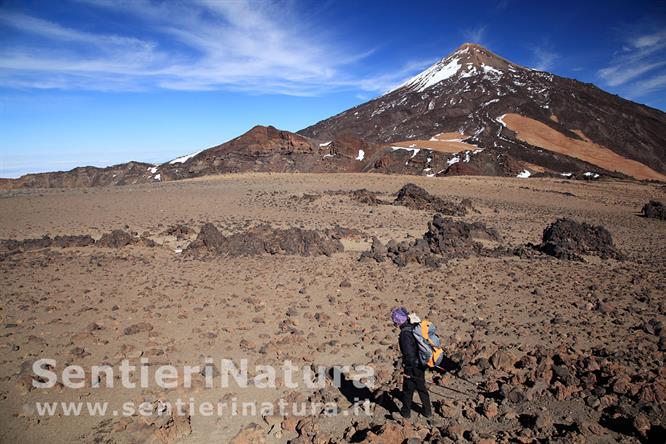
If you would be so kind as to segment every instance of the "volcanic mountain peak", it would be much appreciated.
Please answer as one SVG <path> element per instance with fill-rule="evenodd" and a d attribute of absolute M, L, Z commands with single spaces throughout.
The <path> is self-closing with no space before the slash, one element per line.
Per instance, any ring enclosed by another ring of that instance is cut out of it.
<path fill-rule="evenodd" d="M 506 59 L 501 57 L 487 49 L 477 44 L 469 43 L 465 43 L 458 48 L 453 54 L 457 55 L 461 60 L 461 64 L 469 68 L 469 65 L 478 68 L 485 66 L 501 70 L 514 70 L 524 68 L 511 62 Z"/>
<path fill-rule="evenodd" d="M 500 77 L 507 71 L 515 72 L 520 69 L 525 69 L 498 56 L 480 45 L 466 42 L 453 52 L 419 74 L 411 78 L 387 93 L 405 89 L 417 92 L 422 92 L 429 88 L 455 76 L 459 78 L 466 78 L 481 75 L 496 79 Z"/>
<path fill-rule="evenodd" d="M 498 156 L 508 156 L 525 164 L 524 168 L 532 172 L 562 173 L 599 171 L 605 174 L 622 174 L 642 179 L 666 180 L 666 160 L 663 149 L 666 139 L 666 114 L 607 93 L 592 85 L 523 67 L 498 56 L 477 44 L 465 44 L 426 70 L 388 93 L 302 130 L 299 134 L 316 139 L 330 140 L 342 134 L 349 134 L 368 141 L 394 147 L 435 151 L 483 149 L 489 165 L 492 151 Z M 476 170 L 473 174 L 497 174 L 496 164 Z M 460 141 L 474 146 L 461 149 Z M 513 167 L 500 173 L 513 173 Z"/>

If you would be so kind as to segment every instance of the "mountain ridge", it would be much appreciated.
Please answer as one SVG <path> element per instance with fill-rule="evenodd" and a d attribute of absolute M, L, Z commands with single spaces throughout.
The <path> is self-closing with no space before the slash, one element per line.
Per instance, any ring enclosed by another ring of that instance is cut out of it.
<path fill-rule="evenodd" d="M 593 85 L 520 66 L 498 56 L 478 45 L 466 44 L 388 93 L 303 129 L 297 133 L 316 138 L 326 138 L 346 133 L 378 143 L 391 144 L 430 139 L 440 133 L 456 133 L 480 148 L 492 148 L 523 161 L 533 161 L 554 172 L 566 172 L 572 162 L 560 153 L 552 153 L 561 159 L 546 159 L 538 150 L 546 147 L 535 147 L 515 137 L 513 129 L 502 125 L 496 120 L 504 114 L 519 114 L 546 125 L 574 140 L 581 140 L 580 131 L 591 141 L 631 160 L 640 162 L 655 171 L 644 178 L 664 180 L 666 171 L 666 114 L 608 93 Z M 590 159 L 568 156 L 581 162 Z M 620 164 L 619 173 L 629 175 Z"/>
<path fill-rule="evenodd" d="M 595 178 L 601 175 L 666 181 L 666 114 L 606 92 L 596 86 L 518 65 L 477 44 L 465 43 L 433 65 L 382 95 L 294 133 L 269 126 L 256 125 L 245 133 L 224 143 L 156 165 L 137 162 L 129 162 L 105 168 L 81 167 L 65 172 L 28 174 L 17 179 L 0 179 L 0 188 L 20 188 L 122 185 L 177 180 L 208 175 L 244 172 L 368 172 L 436 176 L 468 174 L 528 177 L 533 174 Z"/>

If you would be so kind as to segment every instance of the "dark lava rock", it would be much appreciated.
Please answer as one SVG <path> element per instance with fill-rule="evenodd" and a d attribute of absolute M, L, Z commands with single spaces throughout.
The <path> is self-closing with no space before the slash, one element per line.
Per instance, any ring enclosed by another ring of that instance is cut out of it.
<path fill-rule="evenodd" d="M 103 247 L 114 248 L 119 248 L 136 243 L 140 240 L 129 233 L 122 230 L 113 230 L 112 232 L 104 234 L 96 244 Z"/>
<path fill-rule="evenodd" d="M 71 247 L 83 247 L 93 245 L 96 241 L 89 235 L 66 235 L 62 236 L 56 236 L 53 241 L 53 245 L 64 248 Z"/>
<path fill-rule="evenodd" d="M 187 247 L 187 252 L 196 255 L 203 255 L 209 253 L 232 256 L 249 256 L 267 253 L 272 254 L 300 255 L 305 256 L 325 255 L 329 256 L 344 249 L 340 241 L 315 230 L 304 230 L 299 228 L 279 229 L 274 229 L 266 225 L 259 226 L 242 233 L 237 233 L 226 237 L 212 224 L 208 223 L 203 225 L 197 239 Z"/>
<path fill-rule="evenodd" d="M 609 258 L 622 259 L 622 255 L 614 247 L 611 234 L 603 226 L 595 226 L 585 223 L 580 223 L 570 219 L 563 218 L 557 220 L 543 231 L 542 244 L 537 248 L 542 252 L 560 259 L 571 260 L 582 260 L 581 255 L 596 255 L 605 259 Z"/>
<path fill-rule="evenodd" d="M 500 235 L 494 228 L 489 228 L 480 222 L 470 223 L 459 221 L 444 217 L 440 214 L 436 214 L 428 225 L 428 230 L 421 239 L 417 239 L 411 242 L 403 241 L 399 243 L 393 240 L 388 242 L 385 247 L 378 239 L 374 238 L 371 250 L 363 253 L 359 260 L 373 259 L 380 263 L 387 257 L 400 267 L 405 266 L 410 262 L 414 262 L 436 268 L 444 260 L 459 257 L 466 257 L 473 254 L 479 255 L 485 252 L 483 246 L 474 240 L 480 238 L 500 241 Z"/>
<path fill-rule="evenodd" d="M 422 188 L 409 182 L 400 189 L 394 202 L 395 205 L 402 205 L 412 209 L 434 211 L 445 215 L 454 216 L 463 216 L 468 213 L 465 205 L 448 201 L 432 195 Z"/>
<path fill-rule="evenodd" d="M 471 251 L 480 252 L 482 245 L 472 240 L 477 238 L 499 241 L 500 237 L 499 233 L 493 228 L 486 227 L 485 224 L 479 222 L 471 223 L 460 221 L 455 221 L 450 218 L 445 218 L 440 214 L 436 214 L 428 227 L 428 231 L 423 237 L 428 243 L 434 253 L 444 255 L 454 255 L 471 253 Z"/>
<path fill-rule="evenodd" d="M 125 328 L 124 331 L 124 335 L 132 335 L 137 334 L 143 332 L 147 332 L 152 331 L 154 327 L 150 323 L 144 322 L 139 322 L 141 323 L 134 324 Z"/>
<path fill-rule="evenodd" d="M 374 237 L 373 236 L 372 241 L 371 249 L 368 251 L 362 253 L 359 259 L 360 261 L 371 260 L 373 259 L 378 262 L 384 262 L 386 259 L 388 250 L 381 242 L 378 238 Z"/>
<path fill-rule="evenodd" d="M 20 240 L 10 239 L 2 240 L 0 243 L 0 250 L 13 252 L 16 251 L 28 251 L 46 248 L 50 247 L 54 241 L 50 237 L 46 236 L 36 239 L 28 239 Z"/>
<path fill-rule="evenodd" d="M 342 227 L 336 224 L 333 228 L 324 230 L 324 233 L 328 236 L 332 237 L 333 239 L 350 238 L 354 238 L 363 237 L 366 235 L 361 231 L 354 228 L 350 228 Z"/>
<path fill-rule="evenodd" d="M 647 204 L 643 206 L 642 211 L 642 215 L 647 218 L 651 218 L 663 220 L 666 220 L 666 207 L 662 202 L 650 200 Z"/>
<path fill-rule="evenodd" d="M 83 247 L 95 244 L 94 239 L 89 235 L 64 235 L 62 236 L 57 236 L 53 239 L 48 236 L 44 236 L 41 238 L 19 240 L 9 239 L 0 241 L 0 251 L 16 252 L 21 251 L 29 251 L 53 247 L 59 247 L 63 248 L 72 247 Z"/>
<path fill-rule="evenodd" d="M 181 240 L 187 238 L 189 235 L 194 234 L 194 230 L 188 226 L 184 224 L 175 224 L 177 225 L 170 226 L 165 230 L 163 234 L 171 236 L 175 236 L 177 240 Z"/>
<path fill-rule="evenodd" d="M 350 192 L 350 197 L 357 202 L 366 204 L 371 205 L 379 205 L 387 203 L 383 201 L 375 196 L 379 193 L 373 192 L 368 191 L 370 190 L 364 189 L 359 190 L 354 190 Z"/>

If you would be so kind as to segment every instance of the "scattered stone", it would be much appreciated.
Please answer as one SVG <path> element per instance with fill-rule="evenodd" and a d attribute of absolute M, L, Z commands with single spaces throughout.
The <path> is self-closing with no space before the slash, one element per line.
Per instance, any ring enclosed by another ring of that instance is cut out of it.
<path fill-rule="evenodd" d="M 132 335 L 144 332 L 148 332 L 153 330 L 154 326 L 149 323 L 145 322 L 141 322 L 141 323 L 134 324 L 124 329 L 124 335 Z"/>
<path fill-rule="evenodd" d="M 504 370 L 508 372 L 512 370 L 514 367 L 515 358 L 508 353 L 497 350 L 490 358 L 490 364 L 496 369 Z"/>
<path fill-rule="evenodd" d="M 549 431 L 553 426 L 554 422 L 551 414 L 547 411 L 541 411 L 536 417 L 534 423 L 535 427 L 543 431 Z"/>
<path fill-rule="evenodd" d="M 165 444 L 170 444 L 189 436 L 192 432 L 190 415 L 182 415 L 172 412 L 168 412 L 168 406 L 160 401 L 154 401 L 152 404 L 152 415 L 148 416 L 142 416 L 141 419 L 152 433 L 153 436 L 146 442 L 153 442 Z"/>
<path fill-rule="evenodd" d="M 374 237 L 372 239 L 371 249 L 368 251 L 362 253 L 359 259 L 361 261 L 369 260 L 373 260 L 373 259 L 377 262 L 384 262 L 386 259 L 388 251 L 378 238 Z"/>
<path fill-rule="evenodd" d="M 326 229 L 324 232 L 326 235 L 334 239 L 353 238 L 358 238 L 365 237 L 364 233 L 358 229 L 342 227 L 337 224 L 331 229 Z"/>
<path fill-rule="evenodd" d="M 185 239 L 194 234 L 194 230 L 188 226 L 184 224 L 177 224 L 169 227 L 163 232 L 164 235 L 175 236 L 177 240 L 181 240 Z"/>
<path fill-rule="evenodd" d="M 648 433 L 651 428 L 651 423 L 648 417 L 644 413 L 640 413 L 633 417 L 632 425 L 643 438 L 647 438 Z"/>
<path fill-rule="evenodd" d="M 257 423 L 252 423 L 241 429 L 231 440 L 229 444 L 263 444 L 267 442 L 266 437 L 266 433 Z"/>
<path fill-rule="evenodd" d="M 483 408 L 483 412 L 486 417 L 490 419 L 494 418 L 498 413 L 498 406 L 496 402 L 492 401 L 488 401 L 484 404 Z"/>
<path fill-rule="evenodd" d="M 90 353 L 86 351 L 83 347 L 74 347 L 74 348 L 70 350 L 71 355 L 80 359 L 90 355 Z"/>

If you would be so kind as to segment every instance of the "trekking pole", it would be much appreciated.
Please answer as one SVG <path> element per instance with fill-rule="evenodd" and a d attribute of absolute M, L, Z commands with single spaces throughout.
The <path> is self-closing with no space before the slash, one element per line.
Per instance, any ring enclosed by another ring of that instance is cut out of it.
<path fill-rule="evenodd" d="M 448 390 L 467 396 L 475 396 L 475 394 L 465 392 L 449 387 L 442 385 L 441 387 Z M 430 388 L 426 389 L 432 393 L 437 394 L 441 396 L 447 396 L 436 391 L 434 391 Z"/>
<path fill-rule="evenodd" d="M 465 392 L 442 384 L 438 384 L 433 380 L 425 380 L 428 382 L 433 385 L 437 387 L 441 387 L 448 390 L 467 396 L 475 396 L 475 394 L 473 393 Z M 428 388 L 429 392 L 430 391 L 432 389 Z M 434 393 L 438 393 L 433 391 L 432 391 Z"/>
<path fill-rule="evenodd" d="M 443 398 L 455 400 L 458 400 L 459 398 L 454 397 L 440 393 L 436 391 L 430 390 L 432 389 L 427 389 L 430 394 Z"/>
<path fill-rule="evenodd" d="M 447 372 L 443 367 L 439 366 L 434 366 L 439 369 L 444 373 L 448 373 L 458 378 L 463 381 L 468 383 L 476 387 L 477 389 L 479 386 L 479 384 L 475 383 L 472 381 L 468 379 L 453 372 Z"/>

